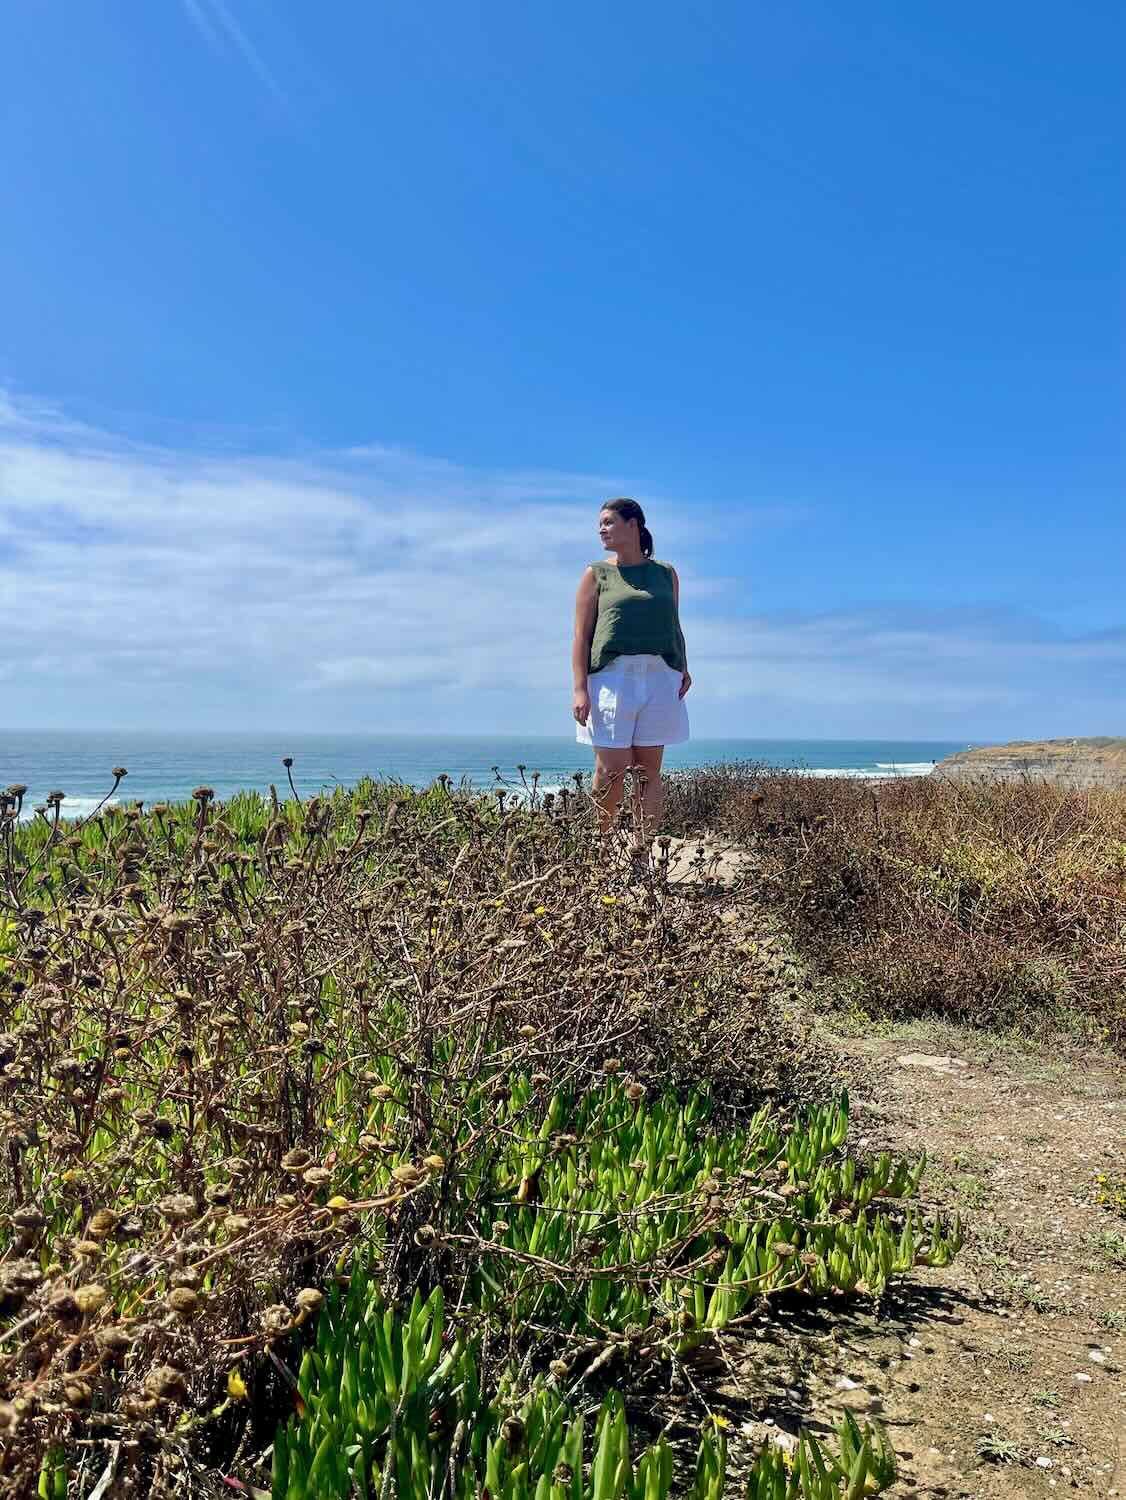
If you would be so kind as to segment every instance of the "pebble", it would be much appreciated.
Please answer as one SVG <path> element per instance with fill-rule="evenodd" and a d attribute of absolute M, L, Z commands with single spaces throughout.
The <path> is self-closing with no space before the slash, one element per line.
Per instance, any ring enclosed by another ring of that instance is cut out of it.
<path fill-rule="evenodd" d="M 1091 1382 L 1093 1377 L 1089 1374 L 1085 1372 L 1077 1372 L 1073 1378 L 1077 1381 L 1083 1383 L 1087 1383 Z"/>
<path fill-rule="evenodd" d="M 835 1380 L 834 1387 L 838 1390 L 852 1390 L 859 1389 L 859 1383 L 854 1381 L 846 1376 L 842 1375 Z"/>
<path fill-rule="evenodd" d="M 1035 1462 L 1037 1467 L 1047 1470 L 1052 1468 L 1053 1464 L 1051 1459 L 1045 1456 L 1041 1456 L 1036 1458 Z"/>
<path fill-rule="evenodd" d="M 922 1347 L 921 1340 L 915 1337 L 913 1337 L 908 1340 L 909 1347 L 914 1348 Z"/>
<path fill-rule="evenodd" d="M 1106 1356 L 1100 1349 L 1091 1349 L 1088 1354 L 1088 1358 L 1093 1362 L 1100 1364 L 1106 1363 Z"/>

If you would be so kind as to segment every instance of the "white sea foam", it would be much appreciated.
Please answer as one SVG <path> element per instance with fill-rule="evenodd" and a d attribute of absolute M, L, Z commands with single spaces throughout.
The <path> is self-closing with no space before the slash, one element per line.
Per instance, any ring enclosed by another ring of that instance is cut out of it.
<path fill-rule="evenodd" d="M 850 779 L 866 779 L 883 781 L 930 774 L 933 769 L 931 761 L 926 763 L 890 764 L 877 763 L 878 769 L 858 768 L 825 768 L 799 769 L 798 774 L 804 774 L 814 778 L 827 778 L 836 777 Z"/>
<path fill-rule="evenodd" d="M 95 797 L 64 797 L 61 806 L 61 818 L 65 821 L 85 818 L 97 808 L 102 799 Z M 31 821 L 35 816 L 35 808 L 29 801 L 25 800 L 19 821 L 24 822 Z M 113 798 L 104 805 L 109 806 L 119 806 L 119 799 Z M 53 813 L 49 808 L 45 816 L 53 822 Z"/>

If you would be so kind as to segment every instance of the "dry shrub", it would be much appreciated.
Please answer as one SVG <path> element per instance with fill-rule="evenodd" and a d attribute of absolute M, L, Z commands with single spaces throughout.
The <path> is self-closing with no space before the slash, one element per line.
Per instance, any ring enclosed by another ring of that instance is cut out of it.
<path fill-rule="evenodd" d="M 541 1094 L 603 1081 L 610 1063 L 639 1080 L 717 1090 L 732 1108 L 817 1087 L 823 1074 L 799 1027 L 788 1025 L 775 992 L 786 976 L 732 947 L 709 908 L 677 897 L 659 881 L 627 891 L 610 851 L 596 849 L 581 794 L 479 797 L 442 779 L 426 794 L 374 783 L 304 803 L 242 795 L 221 806 L 204 786 L 185 807 L 107 808 L 78 826 L 59 821 L 59 793 L 31 825 L 16 824 L 24 792 L 15 787 L 0 799 L 0 1394 L 0 1493 L 29 1494 L 53 1445 L 128 1440 L 131 1455 L 121 1493 L 174 1491 L 193 1425 L 207 1425 L 212 1444 L 265 1446 L 286 1392 L 285 1357 L 315 1315 L 322 1280 L 360 1244 L 378 1244 L 389 1295 L 398 1296 L 419 1277 L 419 1235 L 456 1157 L 464 1174 L 513 1135 L 512 1080 L 531 1076 Z M 228 1389 L 228 1371 L 272 1355 L 255 1407 L 242 1410 Z"/>
<path fill-rule="evenodd" d="M 1126 792 L 1109 789 L 1080 791 L 1029 778 L 954 784 L 936 776 L 873 784 L 858 779 L 822 778 L 744 763 L 674 777 L 669 799 L 669 816 L 683 832 L 714 829 L 751 847 L 756 854 L 757 897 L 784 920 L 802 951 L 842 994 L 873 1014 L 938 1015 L 984 1025 L 1015 1024 L 1039 1032 L 1065 1024 L 1122 1049 L 1126 1042 Z"/>

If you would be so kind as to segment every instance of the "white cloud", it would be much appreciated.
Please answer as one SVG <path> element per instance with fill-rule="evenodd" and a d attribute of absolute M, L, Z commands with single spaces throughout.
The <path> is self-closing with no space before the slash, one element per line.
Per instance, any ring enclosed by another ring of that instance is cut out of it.
<path fill-rule="evenodd" d="M 594 517 L 602 497 L 632 491 L 622 477 L 551 472 L 483 472 L 381 444 L 307 457 L 234 457 L 133 444 L 0 394 L 0 722 L 31 727 L 276 728 L 569 733 L 569 649 L 575 586 L 584 563 L 597 553 Z M 739 613 L 744 586 L 700 546 L 691 510 L 641 494 L 663 553 L 678 562 L 695 687 L 690 701 L 697 730 L 715 735 L 961 735 L 1114 732 L 1126 679 L 1126 632 L 1071 638 L 1042 621 L 1005 611 L 938 611 L 900 606 L 767 616 Z M 776 505 L 740 513 L 740 528 L 777 523 Z"/>

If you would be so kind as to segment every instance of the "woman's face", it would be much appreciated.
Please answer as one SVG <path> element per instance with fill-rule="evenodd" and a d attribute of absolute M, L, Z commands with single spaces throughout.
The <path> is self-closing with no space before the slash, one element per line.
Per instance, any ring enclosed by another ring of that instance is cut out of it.
<path fill-rule="evenodd" d="M 617 511 L 603 510 L 599 517 L 599 534 L 602 545 L 607 551 L 617 551 L 637 543 L 638 537 L 638 523 L 636 519 L 626 520 Z"/>

